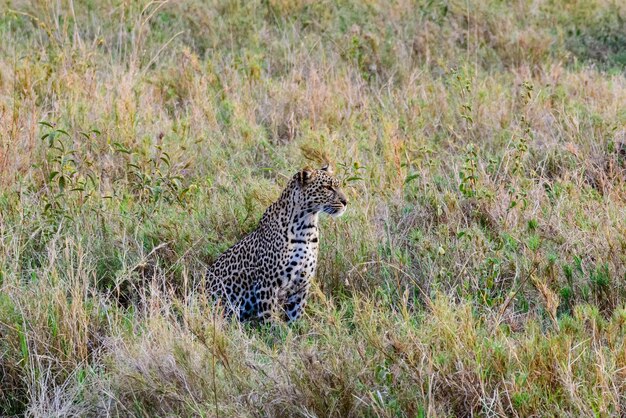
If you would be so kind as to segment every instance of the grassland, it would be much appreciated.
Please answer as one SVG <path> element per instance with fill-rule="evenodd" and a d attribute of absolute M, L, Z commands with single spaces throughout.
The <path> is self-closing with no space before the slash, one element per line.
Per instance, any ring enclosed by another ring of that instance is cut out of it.
<path fill-rule="evenodd" d="M 623 416 L 626 412 L 626 52 L 626 3 L 608 0 L 480 0 L 308 1 L 304 0 L 148 2 L 108 0 L 0 1 L 0 416 L 469 416 Z M 275 199 L 289 176 L 304 165 L 302 145 L 326 151 L 333 160 L 352 205 L 342 219 L 323 221 L 320 262 L 314 294 L 304 319 L 291 328 L 279 323 L 258 328 L 227 322 L 214 313 L 201 288 L 205 265 L 254 227 L 268 203 Z"/>

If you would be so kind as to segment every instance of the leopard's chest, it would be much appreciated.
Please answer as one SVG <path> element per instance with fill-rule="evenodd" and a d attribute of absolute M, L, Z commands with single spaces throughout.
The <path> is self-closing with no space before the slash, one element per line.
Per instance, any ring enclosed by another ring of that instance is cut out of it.
<path fill-rule="evenodd" d="M 317 234 L 315 237 L 308 240 L 293 238 L 290 241 L 281 264 L 280 275 L 282 285 L 280 293 L 284 295 L 291 294 L 307 284 L 315 273 L 317 267 L 318 249 L 318 243 Z"/>

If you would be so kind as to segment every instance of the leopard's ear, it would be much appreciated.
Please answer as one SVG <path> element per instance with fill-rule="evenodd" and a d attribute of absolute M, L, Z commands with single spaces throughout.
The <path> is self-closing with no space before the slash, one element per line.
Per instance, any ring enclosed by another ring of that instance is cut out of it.
<path fill-rule="evenodd" d="M 328 161 L 326 161 L 323 163 L 323 167 L 322 165 L 321 170 L 326 172 L 331 175 L 334 174 L 334 170 L 333 169 Z"/>
<path fill-rule="evenodd" d="M 310 183 L 312 181 L 316 174 L 315 170 L 312 169 L 307 167 L 300 171 L 296 175 L 299 186 L 303 187 Z"/>

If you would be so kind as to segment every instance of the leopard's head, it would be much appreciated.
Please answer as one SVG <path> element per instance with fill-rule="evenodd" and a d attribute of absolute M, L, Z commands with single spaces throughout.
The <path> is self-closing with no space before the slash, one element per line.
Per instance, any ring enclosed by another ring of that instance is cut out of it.
<path fill-rule="evenodd" d="M 306 209 L 310 209 L 315 213 L 323 212 L 335 217 L 341 216 L 345 211 L 347 207 L 347 200 L 346 196 L 340 188 L 340 182 L 333 175 L 332 171 L 328 165 L 326 165 L 320 169 L 316 169 L 306 168 L 297 173 L 294 177 L 295 184 L 299 191 L 301 203 Z"/>

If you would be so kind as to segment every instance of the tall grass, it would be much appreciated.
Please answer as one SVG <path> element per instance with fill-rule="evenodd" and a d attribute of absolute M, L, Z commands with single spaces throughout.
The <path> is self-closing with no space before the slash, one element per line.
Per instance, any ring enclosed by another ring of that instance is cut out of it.
<path fill-rule="evenodd" d="M 625 414 L 626 230 L 626 167 L 624 49 L 625 6 L 609 0 L 575 1 L 332 1 L 65 1 L 53 2 L 0 0 L 0 255 L 0 416 L 79 416 L 619 416 Z M 251 229 L 294 172 L 306 164 L 301 146 L 322 149 L 331 156 L 351 202 L 345 217 L 323 220 L 320 259 L 312 300 L 304 318 L 292 327 L 278 323 L 259 328 L 225 321 L 211 307 L 201 281 L 207 264 Z"/>

